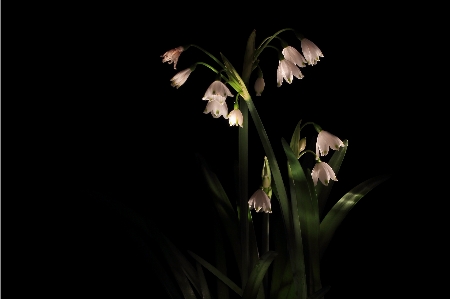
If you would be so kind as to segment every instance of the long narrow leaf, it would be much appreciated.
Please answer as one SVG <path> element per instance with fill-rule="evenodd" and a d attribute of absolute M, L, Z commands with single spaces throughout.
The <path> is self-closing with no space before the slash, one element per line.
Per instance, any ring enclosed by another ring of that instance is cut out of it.
<path fill-rule="evenodd" d="M 329 184 L 326 186 L 322 184 L 318 184 L 316 187 L 317 195 L 319 206 L 319 215 L 321 220 L 323 217 L 323 211 L 334 183 L 334 181 L 330 180 Z M 337 152 L 336 150 L 328 163 L 333 170 L 336 176 L 337 176 L 348 147 L 348 140 L 343 140 L 344 146 L 345 147 L 341 147 Z"/>
<path fill-rule="evenodd" d="M 176 261 L 178 266 L 180 266 L 186 276 L 192 284 L 197 291 L 197 292 L 201 293 L 200 283 L 197 272 L 196 271 L 194 267 L 169 239 L 163 235 L 162 236 L 162 237 L 165 241 L 167 250 L 166 251 L 174 261 Z"/>
<path fill-rule="evenodd" d="M 302 120 L 300 120 L 296 126 L 293 134 L 291 138 L 290 147 L 295 154 L 297 154 L 299 151 L 300 130 L 300 127 Z"/>
<path fill-rule="evenodd" d="M 256 298 L 261 287 L 264 276 L 273 260 L 277 255 L 277 253 L 273 251 L 269 251 L 263 255 L 257 265 L 253 269 L 251 273 L 247 283 L 244 290 L 242 298 L 245 299 L 256 299 Z"/>
<path fill-rule="evenodd" d="M 321 298 L 330 290 L 331 286 L 327 286 L 325 287 L 324 287 L 319 290 L 308 297 L 308 299 L 316 299 Z"/>
<path fill-rule="evenodd" d="M 336 230 L 345 217 L 358 201 L 370 191 L 381 183 L 388 179 L 392 175 L 383 175 L 372 178 L 365 181 L 355 187 L 342 197 L 333 207 L 327 214 L 323 220 L 320 225 L 320 256 L 322 257 L 332 238 Z"/>
<path fill-rule="evenodd" d="M 272 275 L 270 291 L 270 299 L 285 299 L 289 298 L 289 291 L 294 295 L 293 279 L 286 241 L 287 236 L 282 223 L 282 216 L 278 213 L 273 213 L 271 224 L 271 234 L 275 251 L 279 254 L 272 264 Z"/>
<path fill-rule="evenodd" d="M 240 296 L 242 296 L 242 289 L 238 287 L 235 283 L 216 268 L 212 265 L 194 253 L 190 251 L 187 252 L 198 262 L 218 278 L 225 283 L 228 287 L 234 291 Z"/>
<path fill-rule="evenodd" d="M 248 107 L 261 141 L 270 165 L 274 184 L 272 187 L 279 202 L 284 222 L 288 237 L 287 239 L 289 256 L 292 258 L 291 261 L 292 271 L 294 274 L 294 280 L 299 299 L 306 299 L 306 295 L 305 288 L 300 287 L 305 284 L 304 277 L 304 265 L 302 266 L 303 261 L 296 259 L 295 250 L 293 228 L 292 229 L 291 212 L 285 187 L 283 183 L 281 173 L 273 150 L 265 130 L 255 106 L 250 98 L 247 102 Z"/>
<path fill-rule="evenodd" d="M 173 252 L 168 244 L 168 240 L 160 236 L 158 239 L 161 250 L 172 272 L 185 299 L 197 299 L 193 290 L 185 273 L 182 268 L 175 257 L 173 256 L 177 254 Z"/>
<path fill-rule="evenodd" d="M 201 264 L 198 261 L 196 264 L 197 272 L 199 277 L 201 290 L 202 298 L 203 299 L 211 299 L 211 297 L 207 283 L 202 268 Z"/>
<path fill-rule="evenodd" d="M 215 226 L 214 238 L 215 236 L 215 252 L 217 269 L 226 276 L 227 274 L 227 264 L 226 257 L 224 249 L 224 244 L 219 224 L 219 221 L 216 217 L 214 228 Z M 217 278 L 217 299 L 229 299 L 229 289 L 221 280 Z"/>
<path fill-rule="evenodd" d="M 290 182 L 292 186 L 291 199 L 293 207 L 293 215 L 295 215 L 294 203 L 297 203 L 297 218 L 293 217 L 294 227 L 301 235 L 302 241 L 306 245 L 302 248 L 306 249 L 306 254 L 297 253 L 297 258 L 304 258 L 308 271 L 308 294 L 311 294 L 321 288 L 320 275 L 319 240 L 319 221 L 317 205 L 317 200 L 312 179 L 309 173 L 305 174 L 295 154 L 284 139 L 282 139 L 282 144 L 288 160 L 289 166 L 289 172 Z"/>
<path fill-rule="evenodd" d="M 236 214 L 220 182 L 217 177 L 209 168 L 203 158 L 198 154 L 197 157 L 201 163 L 201 167 L 205 178 L 210 190 L 213 197 L 213 201 L 217 211 L 222 224 L 230 242 L 240 273 L 241 273 L 241 249 L 239 235 L 240 230 L 239 226 L 239 222 Z"/>

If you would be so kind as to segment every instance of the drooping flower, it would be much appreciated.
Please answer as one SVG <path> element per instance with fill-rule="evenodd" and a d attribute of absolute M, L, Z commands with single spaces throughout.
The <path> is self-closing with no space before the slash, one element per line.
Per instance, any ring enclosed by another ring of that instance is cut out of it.
<path fill-rule="evenodd" d="M 300 67 L 305 67 L 307 62 L 303 56 L 294 48 L 290 46 L 286 46 L 282 51 L 282 53 L 285 58 L 286 59 L 292 62 L 296 65 Z"/>
<path fill-rule="evenodd" d="M 204 97 L 201 99 L 211 101 L 216 101 L 222 105 L 225 101 L 227 96 L 232 97 L 233 95 L 230 91 L 226 86 L 225 84 L 218 80 L 216 80 L 210 85 L 205 93 Z"/>
<path fill-rule="evenodd" d="M 159 57 L 163 57 L 162 62 L 168 62 L 168 64 L 174 64 L 174 69 L 176 69 L 176 67 L 180 54 L 184 51 L 184 47 L 180 46 L 180 47 L 175 48 L 168 51 Z"/>
<path fill-rule="evenodd" d="M 205 109 L 203 113 L 206 114 L 211 113 L 214 118 L 218 118 L 221 116 L 222 116 L 226 119 L 228 119 L 228 108 L 226 104 L 220 104 L 219 102 L 215 101 L 209 101 L 207 104 Z"/>
<path fill-rule="evenodd" d="M 318 134 L 317 138 L 316 147 L 316 155 L 318 156 L 320 151 L 320 156 L 324 156 L 328 154 L 329 147 L 330 148 L 334 150 L 339 150 L 339 147 L 344 147 L 344 144 L 339 138 L 332 134 L 326 131 L 322 130 Z"/>
<path fill-rule="evenodd" d="M 317 162 L 314 167 L 311 173 L 312 178 L 315 186 L 316 184 L 317 186 L 318 178 L 326 187 L 328 184 L 330 179 L 336 181 L 338 181 L 332 168 L 327 163 L 323 162 Z"/>
<path fill-rule="evenodd" d="M 255 82 L 254 87 L 256 94 L 256 96 L 261 96 L 262 91 L 263 92 L 265 85 L 265 83 L 263 77 L 258 77 L 256 81 Z"/>
<path fill-rule="evenodd" d="M 256 212 L 259 212 L 261 210 L 266 213 L 272 213 L 270 200 L 268 196 L 263 190 L 259 189 L 250 197 L 250 198 L 248 202 L 250 210 L 251 209 L 255 209 Z"/>
<path fill-rule="evenodd" d="M 239 109 L 235 109 L 229 113 L 228 117 L 230 126 L 238 126 L 243 127 L 243 117 L 242 113 Z"/>
<path fill-rule="evenodd" d="M 188 68 L 184 70 L 177 73 L 171 80 L 171 86 L 178 88 L 185 83 L 192 71 L 191 68 Z"/>
<path fill-rule="evenodd" d="M 277 86 L 279 87 L 282 85 L 283 79 L 290 84 L 291 84 L 294 75 L 297 79 L 301 79 L 304 77 L 301 72 L 299 68 L 292 62 L 286 59 L 284 59 L 279 61 L 279 65 L 277 71 Z"/>
<path fill-rule="evenodd" d="M 301 39 L 301 46 L 303 54 L 305 58 L 309 65 L 314 65 L 319 61 L 319 57 L 324 57 L 321 51 L 314 43 L 309 40 L 305 38 Z"/>

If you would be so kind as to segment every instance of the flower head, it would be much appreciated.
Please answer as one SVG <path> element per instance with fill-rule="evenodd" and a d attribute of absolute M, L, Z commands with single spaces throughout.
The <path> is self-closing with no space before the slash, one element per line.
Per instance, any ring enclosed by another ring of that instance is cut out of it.
<path fill-rule="evenodd" d="M 303 56 L 294 48 L 290 46 L 286 46 L 282 51 L 282 53 L 285 58 L 286 59 L 292 62 L 296 65 L 300 67 L 305 67 L 307 62 Z"/>
<path fill-rule="evenodd" d="M 343 147 L 345 145 L 344 144 L 339 138 L 332 134 L 326 131 L 323 130 L 322 129 L 318 135 L 316 145 L 316 155 L 318 156 L 320 151 L 320 156 L 324 156 L 328 154 L 329 147 L 330 148 L 334 150 L 339 150 L 339 147 Z"/>
<path fill-rule="evenodd" d="M 333 170 L 327 163 L 323 162 L 317 162 L 314 167 L 311 174 L 314 184 L 315 185 L 317 185 L 318 179 L 326 186 L 328 185 L 330 179 L 336 181 L 338 181 Z"/>
<path fill-rule="evenodd" d="M 261 96 L 262 91 L 263 92 L 265 84 L 263 77 L 258 77 L 256 81 L 255 82 L 254 87 L 256 94 L 256 96 Z"/>
<path fill-rule="evenodd" d="M 309 65 L 314 65 L 319 61 L 319 57 L 324 57 L 321 51 L 314 43 L 309 40 L 305 38 L 301 39 L 301 46 L 303 54 L 305 58 Z"/>
<path fill-rule="evenodd" d="M 226 97 L 228 96 L 232 97 L 233 96 L 230 91 L 226 86 L 225 84 L 218 80 L 216 80 L 210 85 L 205 93 L 204 97 L 201 99 L 211 101 L 216 101 L 222 105 L 225 101 Z"/>
<path fill-rule="evenodd" d="M 300 79 L 304 78 L 299 68 L 292 62 L 286 59 L 284 59 L 279 61 L 279 65 L 277 71 L 277 84 L 279 88 L 282 85 L 283 79 L 290 84 L 292 83 L 293 77 L 294 76 L 299 79 Z"/>
<path fill-rule="evenodd" d="M 162 63 L 167 62 L 170 64 L 174 63 L 174 69 L 176 69 L 177 62 L 180 55 L 184 50 L 184 47 L 180 47 L 182 46 L 175 48 L 168 51 L 159 57 L 163 57 Z"/>
<path fill-rule="evenodd" d="M 233 112 L 232 110 L 228 116 L 230 126 L 237 126 L 244 127 L 242 126 L 243 122 L 243 117 L 242 112 L 238 109 L 234 109 Z"/>
<path fill-rule="evenodd" d="M 268 196 L 263 190 L 259 189 L 251 196 L 251 197 L 248 202 L 250 210 L 251 209 L 255 209 L 257 213 L 258 212 L 262 209 L 263 212 L 268 213 L 272 213 L 270 200 Z"/>
<path fill-rule="evenodd" d="M 203 113 L 206 114 L 211 113 L 214 118 L 218 118 L 221 116 L 223 116 L 226 120 L 228 117 L 228 108 L 226 104 L 221 104 L 216 101 L 212 101 L 208 102 L 205 109 Z"/>
<path fill-rule="evenodd" d="M 184 70 L 177 73 L 171 80 L 171 86 L 178 88 L 185 83 L 192 71 L 191 68 L 188 68 Z"/>

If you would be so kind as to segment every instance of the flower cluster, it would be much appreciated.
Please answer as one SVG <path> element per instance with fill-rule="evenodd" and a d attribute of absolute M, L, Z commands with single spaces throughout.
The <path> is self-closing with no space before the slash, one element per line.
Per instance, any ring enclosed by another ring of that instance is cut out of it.
<path fill-rule="evenodd" d="M 283 80 L 290 84 L 292 83 L 294 77 L 301 79 L 304 77 L 300 70 L 301 66 L 305 68 L 306 64 L 312 65 L 316 64 L 320 57 L 324 57 L 322 53 L 316 45 L 306 38 L 301 38 L 301 46 L 303 55 L 293 47 L 287 45 L 283 40 L 283 50 L 281 51 L 279 63 L 277 70 L 277 86 L 281 87 Z M 230 126 L 242 126 L 243 122 L 243 117 L 236 100 L 234 109 L 229 113 L 225 98 L 233 96 L 227 86 L 218 79 L 212 83 L 206 91 L 202 99 L 208 101 L 204 113 L 206 114 L 210 113 L 215 118 L 222 116 L 229 121 Z M 181 46 L 170 50 L 161 55 L 163 64 L 165 62 L 173 64 L 175 70 L 181 53 L 192 45 L 184 47 Z M 172 86 L 178 88 L 184 84 L 192 72 L 195 68 L 196 64 L 194 66 L 183 70 L 179 72 L 170 80 Z M 261 96 L 265 86 L 265 83 L 260 69 L 260 74 L 255 82 L 254 87 L 257 96 Z M 211 69 L 220 74 L 217 70 L 204 63 L 199 63 L 207 66 Z M 319 147 L 322 156 L 328 152 Z M 337 145 L 333 145 L 334 150 Z"/>
<path fill-rule="evenodd" d="M 328 184 L 330 179 L 336 181 L 337 181 L 336 175 L 331 167 L 327 163 L 320 161 L 319 154 L 320 152 L 320 156 L 324 156 L 328 154 L 328 149 L 339 150 L 340 147 L 344 147 L 344 143 L 337 137 L 327 131 L 321 130 L 317 136 L 316 149 L 316 163 L 311 173 L 312 178 L 315 186 L 318 182 L 319 179 L 326 187 Z"/>

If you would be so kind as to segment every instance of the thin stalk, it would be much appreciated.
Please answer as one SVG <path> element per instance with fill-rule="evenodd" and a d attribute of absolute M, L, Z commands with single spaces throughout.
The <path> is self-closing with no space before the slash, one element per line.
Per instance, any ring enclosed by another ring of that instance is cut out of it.
<path fill-rule="evenodd" d="M 248 215 L 249 211 L 248 202 L 248 109 L 246 101 L 241 101 L 240 107 L 243 117 L 243 127 L 239 129 L 239 183 L 240 215 L 241 237 L 242 267 L 241 280 L 242 278 L 242 288 L 244 289 L 248 279 L 249 273 L 249 228 Z"/>
<path fill-rule="evenodd" d="M 262 246 L 261 253 L 262 255 L 269 251 L 269 213 L 263 213 L 262 226 Z M 269 298 L 269 270 L 265 275 L 263 281 L 264 290 L 265 294 L 265 298 Z"/>

